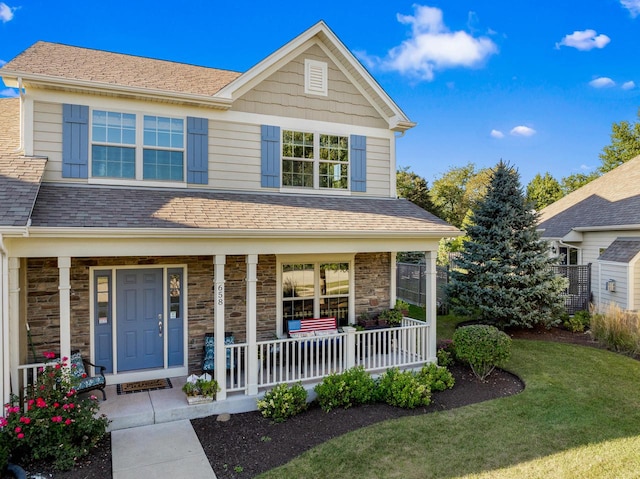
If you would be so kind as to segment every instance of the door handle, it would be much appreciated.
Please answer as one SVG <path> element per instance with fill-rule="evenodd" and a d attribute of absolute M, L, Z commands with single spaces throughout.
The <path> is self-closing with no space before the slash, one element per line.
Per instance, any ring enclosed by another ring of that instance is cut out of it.
<path fill-rule="evenodd" d="M 162 336 L 163 332 L 163 327 L 162 314 L 158 314 L 158 324 L 159 336 Z"/>

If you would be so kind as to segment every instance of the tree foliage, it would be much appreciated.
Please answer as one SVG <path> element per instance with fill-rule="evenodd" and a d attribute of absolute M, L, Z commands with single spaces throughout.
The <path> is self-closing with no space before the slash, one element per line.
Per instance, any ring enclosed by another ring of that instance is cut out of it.
<path fill-rule="evenodd" d="M 547 243 L 541 240 L 537 231 L 537 214 L 532 211 L 524 196 L 517 171 L 512 167 L 501 161 L 496 167 L 486 194 L 473 209 L 471 223 L 467 229 L 468 238 L 457 262 L 458 269 L 453 271 L 447 291 L 455 312 L 492 323 L 500 327 L 513 326 L 533 327 L 537 323 L 551 324 L 564 308 L 561 293 L 565 286 L 563 280 L 555 275 L 550 267 L 556 261 L 547 255 Z"/>
<path fill-rule="evenodd" d="M 402 198 L 406 198 L 415 204 L 437 216 L 440 216 L 440 211 L 432 201 L 427 181 L 409 169 L 409 167 L 405 167 L 398 170 L 396 174 L 396 181 L 397 195 Z"/>
<path fill-rule="evenodd" d="M 442 214 L 442 218 L 456 227 L 460 228 L 468 212 L 485 193 L 491 174 L 491 169 L 484 169 L 477 171 L 473 162 L 464 166 L 451 168 L 439 178 L 434 181 L 431 189 L 431 193 L 434 204 L 438 207 Z"/>
<path fill-rule="evenodd" d="M 604 147 L 599 156 L 603 164 L 597 170 L 602 174 L 612 170 L 618 166 L 640 155 L 640 107 L 637 113 L 638 121 L 632 124 L 626 121 L 622 121 L 619 123 L 614 123 L 612 127 L 611 140 L 611 144 Z"/>
<path fill-rule="evenodd" d="M 561 198 L 563 195 L 562 189 L 560 184 L 550 173 L 546 172 L 544 176 L 538 174 L 531 180 L 526 189 L 526 200 L 538 211 Z"/>
<path fill-rule="evenodd" d="M 561 188 L 564 195 L 567 195 L 572 192 L 592 181 L 600 176 L 598 172 L 593 172 L 589 174 L 578 173 L 564 177 L 561 182 Z"/>

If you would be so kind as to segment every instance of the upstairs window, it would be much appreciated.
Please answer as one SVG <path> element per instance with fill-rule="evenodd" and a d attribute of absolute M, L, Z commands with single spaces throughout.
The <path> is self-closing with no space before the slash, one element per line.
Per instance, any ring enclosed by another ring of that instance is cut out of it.
<path fill-rule="evenodd" d="M 185 138 L 184 119 L 97 110 L 93 110 L 91 118 L 91 172 L 93 177 L 102 178 L 136 179 L 183 182 L 185 174 Z M 141 130 L 142 136 L 138 135 Z"/>
<path fill-rule="evenodd" d="M 131 114 L 94 110 L 92 117 L 92 177 L 135 178 L 135 154 L 136 132 L 136 116 Z"/>
<path fill-rule="evenodd" d="M 145 180 L 156 180 L 183 181 L 184 177 L 184 121 L 180 119 L 144 115 L 144 124 L 143 175 Z"/>
<path fill-rule="evenodd" d="M 342 189 L 347 190 L 349 186 L 349 138 L 344 136 L 321 134 L 288 130 L 282 130 L 282 185 L 286 187 L 332 189 Z"/>

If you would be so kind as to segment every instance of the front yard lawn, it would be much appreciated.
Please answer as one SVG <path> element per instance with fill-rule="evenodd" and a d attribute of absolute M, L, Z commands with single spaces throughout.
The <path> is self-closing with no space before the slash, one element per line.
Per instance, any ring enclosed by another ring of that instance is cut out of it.
<path fill-rule="evenodd" d="M 513 344 L 513 355 L 507 369 L 519 375 L 527 386 L 522 394 L 447 411 L 388 421 L 347 434 L 316 447 L 286 465 L 263 474 L 261 478 L 303 477 L 308 478 L 525 478 L 636 478 L 640 469 L 640 367 L 640 362 L 608 351 L 573 345 L 539 341 L 516 340 Z"/>

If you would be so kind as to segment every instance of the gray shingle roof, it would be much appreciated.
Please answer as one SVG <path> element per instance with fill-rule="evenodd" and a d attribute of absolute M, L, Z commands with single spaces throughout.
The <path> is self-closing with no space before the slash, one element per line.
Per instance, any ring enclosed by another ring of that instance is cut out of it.
<path fill-rule="evenodd" d="M 618 238 L 602 253 L 598 259 L 604 261 L 609 261 L 621 263 L 629 263 L 640 251 L 640 238 L 635 238 L 631 237 L 629 238 Z"/>
<path fill-rule="evenodd" d="M 575 191 L 543 209 L 540 214 L 539 228 L 544 229 L 542 236 L 548 238 L 561 238 L 570 232 L 572 228 L 582 228 L 630 225 L 640 225 L 640 155 Z"/>
<path fill-rule="evenodd" d="M 46 158 L 37 158 L 25 157 L 16 152 L 19 147 L 19 110 L 20 106 L 18 98 L 5 98 L 0 100 L 0 226 L 26 226 L 43 176 Z"/>
<path fill-rule="evenodd" d="M 248 231 L 259 230 L 265 233 L 301 232 L 373 234 L 412 234 L 428 237 L 457 235 L 458 229 L 404 199 L 381 199 L 303 195 L 234 193 L 186 190 L 106 187 L 96 186 L 72 186 L 45 184 L 40 189 L 32 217 L 32 227 L 166 229 L 210 229 L 218 231 Z"/>
<path fill-rule="evenodd" d="M 0 68 L 0 76 L 3 70 L 61 78 L 96 82 L 120 86 L 205 95 L 212 95 L 241 75 L 236 72 L 142 57 L 39 41 Z"/>

